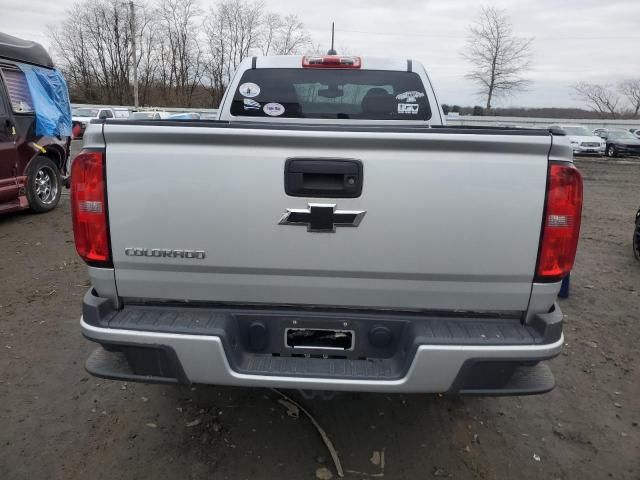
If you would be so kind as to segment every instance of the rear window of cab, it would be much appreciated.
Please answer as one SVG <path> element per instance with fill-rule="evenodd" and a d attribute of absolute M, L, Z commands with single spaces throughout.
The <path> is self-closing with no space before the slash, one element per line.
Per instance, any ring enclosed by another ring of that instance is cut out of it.
<path fill-rule="evenodd" d="M 431 111 L 421 77 L 414 72 L 371 70 L 315 69 L 251 69 L 244 73 L 235 92 L 231 107 L 231 115 L 244 117 L 385 120 L 427 120 L 431 118 Z"/>

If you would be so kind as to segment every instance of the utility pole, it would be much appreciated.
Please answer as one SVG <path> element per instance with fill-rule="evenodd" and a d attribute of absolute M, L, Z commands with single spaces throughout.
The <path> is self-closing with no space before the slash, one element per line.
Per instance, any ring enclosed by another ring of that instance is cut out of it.
<path fill-rule="evenodd" d="M 133 74 L 134 102 L 134 106 L 136 109 L 139 108 L 139 100 L 138 77 L 138 68 L 137 61 L 136 40 L 135 7 L 133 1 L 129 1 L 130 15 L 131 42 L 132 48 Z"/>

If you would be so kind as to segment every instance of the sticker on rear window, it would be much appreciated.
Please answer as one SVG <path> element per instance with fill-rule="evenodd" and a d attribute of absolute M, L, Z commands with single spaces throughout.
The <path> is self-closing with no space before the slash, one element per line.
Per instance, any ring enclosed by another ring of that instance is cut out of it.
<path fill-rule="evenodd" d="M 272 116 L 278 116 L 282 115 L 285 111 L 285 110 L 284 106 L 279 103 L 267 103 L 263 108 L 263 110 L 267 115 Z"/>
<path fill-rule="evenodd" d="M 260 87 L 256 84 L 251 82 L 247 82 L 240 85 L 239 90 L 240 94 L 246 97 L 252 98 L 258 96 L 260 93 Z"/>
<path fill-rule="evenodd" d="M 397 95 L 396 98 L 398 100 L 402 100 L 410 103 L 414 103 L 416 102 L 418 98 L 422 98 L 426 95 L 424 93 L 417 91 L 408 91 Z"/>
<path fill-rule="evenodd" d="M 416 103 L 409 103 L 405 104 L 398 104 L 398 113 L 401 114 L 418 114 L 419 109 L 419 105 Z"/>
<path fill-rule="evenodd" d="M 244 98 L 246 99 L 243 99 L 243 104 L 244 110 L 259 110 L 261 107 L 260 103 L 254 100 L 248 98 Z"/>

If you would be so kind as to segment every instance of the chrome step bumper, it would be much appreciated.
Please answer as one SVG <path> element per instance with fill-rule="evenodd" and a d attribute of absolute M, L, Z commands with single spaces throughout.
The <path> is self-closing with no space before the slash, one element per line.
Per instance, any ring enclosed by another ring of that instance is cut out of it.
<path fill-rule="evenodd" d="M 178 383 L 195 383 L 252 387 L 273 387 L 280 388 L 409 393 L 416 392 L 482 394 L 523 394 L 542 393 L 553 388 L 553 377 L 546 373 L 545 366 L 536 362 L 551 358 L 560 353 L 563 342 L 563 336 L 553 343 L 524 345 L 418 345 L 408 370 L 402 377 L 387 379 L 364 367 L 360 371 L 354 368 L 346 378 L 339 375 L 318 375 L 316 364 L 330 359 L 291 357 L 281 362 L 282 357 L 267 357 L 263 360 L 268 366 L 262 366 L 254 373 L 241 372 L 231 367 L 221 338 L 217 336 L 180 334 L 107 328 L 90 325 L 81 319 L 82 333 L 90 340 L 116 348 L 123 346 L 156 349 L 172 352 L 172 361 L 178 362 L 171 377 L 135 373 L 122 362 L 122 353 L 118 351 L 94 354 L 87 363 L 88 371 L 99 376 L 136 381 Z M 464 372 L 481 363 L 500 365 L 511 363 L 519 365 L 511 377 L 518 381 L 508 381 L 499 388 L 477 388 L 465 388 Z M 522 373 L 523 368 L 536 369 L 526 373 Z M 119 361 L 112 360 L 119 354 Z M 527 378 L 535 380 L 527 382 Z"/>

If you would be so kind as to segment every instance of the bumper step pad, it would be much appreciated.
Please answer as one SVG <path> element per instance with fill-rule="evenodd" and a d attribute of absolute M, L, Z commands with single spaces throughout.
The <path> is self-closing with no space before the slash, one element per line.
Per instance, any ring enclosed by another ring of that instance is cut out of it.
<path fill-rule="evenodd" d="M 101 378 L 111 379 L 135 382 L 154 383 L 169 383 L 173 384 L 184 383 L 188 383 L 182 375 L 177 375 L 169 371 L 160 368 L 156 369 L 156 375 L 150 375 L 146 372 L 140 373 L 141 370 L 135 371 L 134 368 L 138 365 L 122 351 L 109 351 L 101 347 L 93 351 L 85 363 L 85 367 L 88 373 L 94 376 Z M 145 360 L 157 363 L 157 353 L 153 351 L 155 349 L 144 349 L 148 351 Z M 182 368 L 177 364 L 173 364 L 173 371 L 180 372 Z M 139 352 L 136 356 L 140 357 Z"/>
<path fill-rule="evenodd" d="M 486 388 L 476 388 L 468 389 L 462 388 L 456 392 L 463 395 L 511 396 L 516 395 L 531 395 L 545 393 L 551 391 L 555 386 L 555 379 L 551 370 L 547 364 L 543 363 L 538 363 L 537 365 L 529 366 L 518 366 L 504 385 L 498 388 L 490 386 Z"/>

